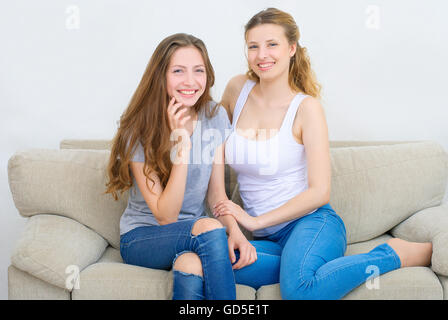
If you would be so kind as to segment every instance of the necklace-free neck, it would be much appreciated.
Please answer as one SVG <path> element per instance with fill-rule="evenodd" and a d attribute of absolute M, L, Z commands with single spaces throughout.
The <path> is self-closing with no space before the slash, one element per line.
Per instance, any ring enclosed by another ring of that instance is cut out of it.
<path fill-rule="evenodd" d="M 259 84 L 258 93 L 261 98 L 265 101 L 267 105 L 271 105 L 275 106 L 282 102 L 289 101 L 298 93 L 293 91 L 289 85 L 288 78 L 288 73 L 287 73 L 273 79 L 268 80 L 264 79 L 260 79 Z"/>

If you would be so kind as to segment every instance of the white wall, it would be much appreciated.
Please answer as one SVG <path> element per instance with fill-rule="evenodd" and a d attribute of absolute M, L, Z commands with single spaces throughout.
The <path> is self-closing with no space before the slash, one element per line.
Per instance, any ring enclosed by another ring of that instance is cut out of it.
<path fill-rule="evenodd" d="M 167 35 L 178 32 L 192 33 L 203 40 L 207 45 L 217 78 L 213 93 L 215 99 L 219 100 L 227 81 L 234 75 L 245 72 L 243 27 L 250 17 L 265 7 L 274 6 L 289 12 L 295 17 L 302 34 L 300 43 L 308 48 L 314 68 L 323 87 L 323 103 L 326 110 L 331 140 L 435 140 L 448 149 L 448 96 L 446 88 L 448 69 L 448 18 L 448 1 L 373 0 L 267 1 L 263 0 L 189 1 L 169 0 L 165 1 L 71 0 L 10 1 L 0 0 L 0 140 L 1 144 L 0 163 L 0 299 L 7 299 L 7 268 L 10 263 L 10 253 L 25 222 L 14 206 L 7 181 L 7 161 L 16 150 L 30 148 L 58 148 L 59 141 L 66 138 L 83 139 L 110 139 L 115 132 L 116 124 L 138 83 L 151 54 L 158 42 Z"/>

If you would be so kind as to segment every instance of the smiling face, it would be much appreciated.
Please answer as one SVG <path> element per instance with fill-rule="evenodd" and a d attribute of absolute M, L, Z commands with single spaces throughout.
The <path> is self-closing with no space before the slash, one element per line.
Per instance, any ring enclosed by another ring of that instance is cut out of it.
<path fill-rule="evenodd" d="M 248 53 L 247 55 L 249 66 L 260 79 L 266 80 L 275 78 L 285 73 L 288 74 L 290 59 L 294 54 L 296 50 L 296 44 L 290 45 L 285 35 L 283 27 L 275 24 L 262 24 L 248 30 L 246 40 Z"/>
<path fill-rule="evenodd" d="M 184 47 L 176 50 L 172 56 L 169 64 L 166 76 L 168 96 L 175 98 L 177 102 L 181 102 L 184 106 L 193 107 L 205 90 L 207 80 L 206 69 L 203 58 L 199 50 L 193 47 Z"/>

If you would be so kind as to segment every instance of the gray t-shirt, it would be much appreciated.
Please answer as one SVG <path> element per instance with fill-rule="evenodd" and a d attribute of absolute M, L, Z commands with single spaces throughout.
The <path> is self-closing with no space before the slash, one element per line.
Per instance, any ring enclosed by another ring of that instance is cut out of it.
<path fill-rule="evenodd" d="M 190 161 L 188 165 L 188 170 L 184 198 L 178 220 L 192 219 L 205 215 L 205 200 L 212 169 L 215 149 L 224 142 L 230 132 L 230 123 L 225 109 L 220 105 L 213 118 L 206 118 L 204 110 L 198 114 L 198 121 L 191 137 L 192 146 L 190 152 Z M 120 236 L 137 227 L 159 225 L 144 199 L 133 176 L 133 185 L 130 190 L 128 204 L 120 220 Z M 138 143 L 131 161 L 138 162 L 144 162 L 145 158 L 142 145 Z M 206 108 L 211 108 L 215 106 L 216 102 L 210 102 Z"/>

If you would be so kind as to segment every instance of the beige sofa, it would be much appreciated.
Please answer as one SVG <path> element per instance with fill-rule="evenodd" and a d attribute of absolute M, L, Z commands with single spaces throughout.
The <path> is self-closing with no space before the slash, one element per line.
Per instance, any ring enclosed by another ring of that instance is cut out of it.
<path fill-rule="evenodd" d="M 8 165 L 9 186 L 19 214 L 29 219 L 12 253 L 8 274 L 9 299 L 170 299 L 172 294 L 172 272 L 156 270 L 123 264 L 119 251 L 119 220 L 127 202 L 127 193 L 116 203 L 110 195 L 104 195 L 105 169 L 109 154 L 107 141 L 87 141 L 63 140 L 59 150 L 34 149 L 16 152 L 10 159 Z M 403 268 L 370 280 L 349 293 L 344 299 L 448 299 L 448 204 L 442 204 L 448 179 L 448 156 L 441 146 L 432 142 L 335 142 L 331 142 L 332 185 L 331 204 L 346 223 L 348 244 L 347 255 L 365 252 L 392 236 L 420 242 L 433 241 L 432 267 Z M 262 287 L 258 290 L 242 285 L 237 286 L 237 299 L 280 299 L 279 284 Z M 226 176 L 226 191 L 236 201 L 240 201 L 234 175 L 227 167 Z"/>

